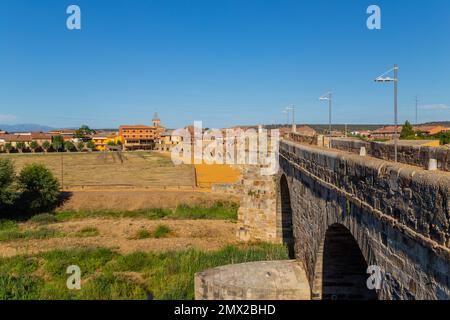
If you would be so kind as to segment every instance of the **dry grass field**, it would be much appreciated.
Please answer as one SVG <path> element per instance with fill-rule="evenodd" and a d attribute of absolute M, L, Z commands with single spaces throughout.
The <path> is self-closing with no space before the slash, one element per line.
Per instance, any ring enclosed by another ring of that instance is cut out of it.
<path fill-rule="evenodd" d="M 136 188 L 143 187 L 195 187 L 195 181 L 194 170 L 192 166 L 183 165 L 179 166 L 174 166 L 169 158 L 158 153 L 146 152 L 130 152 L 118 154 L 114 153 L 104 153 L 96 152 L 94 153 L 59 153 L 37 154 L 2 154 L 0 157 L 6 157 L 13 160 L 17 171 L 26 165 L 32 163 L 39 163 L 44 165 L 49 168 L 60 181 L 62 176 L 64 181 L 64 189 L 76 189 L 83 186 L 92 187 L 132 187 Z"/>

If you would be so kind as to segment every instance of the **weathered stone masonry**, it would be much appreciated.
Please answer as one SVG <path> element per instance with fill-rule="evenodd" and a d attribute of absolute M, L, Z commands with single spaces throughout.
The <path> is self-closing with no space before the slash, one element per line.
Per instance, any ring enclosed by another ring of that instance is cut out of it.
<path fill-rule="evenodd" d="M 323 265 L 331 255 L 326 252 L 333 245 L 338 248 L 339 241 L 345 242 L 345 230 L 348 230 L 356 242 L 367 265 L 378 265 L 383 273 L 382 289 L 377 292 L 380 299 L 450 299 L 450 258 L 449 219 L 450 193 L 450 177 L 447 173 L 427 171 L 405 165 L 323 149 L 283 141 L 280 145 L 280 176 L 272 178 L 277 182 L 283 174 L 287 179 L 294 231 L 296 256 L 304 265 L 312 290 L 313 297 L 320 298 L 328 290 L 326 282 L 332 282 L 333 270 Z M 278 208 L 278 216 L 276 222 L 280 220 L 280 206 L 274 206 Z M 344 296 L 351 297 L 349 292 L 340 292 Z M 271 207 L 273 195 L 268 191 Z M 338 235 L 334 241 L 332 235 Z M 279 229 L 280 223 L 275 224 Z M 326 281 L 321 277 L 327 277 Z"/>

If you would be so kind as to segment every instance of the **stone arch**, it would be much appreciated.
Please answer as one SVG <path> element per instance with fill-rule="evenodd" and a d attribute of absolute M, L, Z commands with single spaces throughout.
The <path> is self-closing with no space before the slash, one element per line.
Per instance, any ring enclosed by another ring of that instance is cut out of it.
<path fill-rule="evenodd" d="M 295 256 L 294 244 L 295 242 L 293 232 L 293 212 L 291 204 L 291 196 L 288 182 L 286 177 L 287 176 L 283 174 L 280 179 L 279 188 L 278 203 L 277 228 L 278 238 L 282 239 L 283 243 L 287 245 L 289 253 L 289 257 L 293 259 Z"/>
<path fill-rule="evenodd" d="M 374 300 L 378 299 L 376 290 L 369 290 L 366 283 L 369 276 L 367 272 L 368 265 L 361 249 L 357 241 L 353 236 L 349 229 L 342 224 L 336 223 L 329 226 L 318 252 L 318 259 L 316 263 L 312 295 L 314 299 L 335 300 Z"/>

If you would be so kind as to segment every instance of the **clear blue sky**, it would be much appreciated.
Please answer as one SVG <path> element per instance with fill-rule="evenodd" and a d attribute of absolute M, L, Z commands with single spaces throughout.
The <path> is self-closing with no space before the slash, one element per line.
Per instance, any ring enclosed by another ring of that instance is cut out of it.
<path fill-rule="evenodd" d="M 423 106 L 419 113 L 421 121 L 450 120 L 450 0 L 411 1 L 349 0 L 270 1 L 266 0 L 119 0 L 115 1 L 97 0 L 0 0 L 0 123 L 36 123 L 57 127 L 74 127 L 85 124 L 95 127 L 115 127 L 123 123 L 149 123 L 154 112 L 158 112 L 164 125 L 175 128 L 200 120 L 210 127 L 221 127 L 239 124 L 274 123 L 287 122 L 282 110 L 289 103 L 297 106 L 297 122 L 328 123 L 327 105 L 317 98 L 329 90 L 334 90 L 334 123 L 387 123 L 393 121 L 393 85 L 375 84 L 373 79 L 398 62 L 400 68 L 399 97 L 400 120 L 414 120 L 414 95 L 420 95 Z M 82 12 L 82 31 L 69 31 L 66 27 L 66 7 L 71 4 L 80 5 Z M 366 28 L 366 8 L 371 4 L 378 4 L 382 10 L 382 31 L 371 31 Z"/>

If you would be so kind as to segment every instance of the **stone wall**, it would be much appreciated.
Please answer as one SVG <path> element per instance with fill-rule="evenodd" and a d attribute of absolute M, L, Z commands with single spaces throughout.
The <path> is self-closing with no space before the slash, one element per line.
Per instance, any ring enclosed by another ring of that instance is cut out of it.
<path fill-rule="evenodd" d="M 289 139 L 293 141 L 307 144 L 312 145 L 323 145 L 323 135 L 307 135 L 294 132 L 290 132 L 292 133 L 289 133 Z"/>
<path fill-rule="evenodd" d="M 376 292 L 380 299 L 450 299 L 450 241 L 449 234 L 450 176 L 442 173 L 427 171 L 372 158 L 366 158 L 327 149 L 321 149 L 284 141 L 280 145 L 280 161 L 281 171 L 288 179 L 292 210 L 296 258 L 303 262 L 312 290 L 313 297 L 321 298 L 323 294 L 325 273 L 326 240 L 334 235 L 330 230 L 342 225 L 356 242 L 367 265 L 379 266 L 383 274 L 382 288 Z M 341 238 L 332 239 L 328 242 L 339 244 Z M 346 258 L 346 252 L 341 253 Z"/>
<path fill-rule="evenodd" d="M 450 149 L 446 147 L 407 146 L 399 144 L 398 147 L 398 160 L 399 162 L 416 166 L 427 168 L 430 159 L 436 159 L 438 164 L 438 169 L 444 171 L 450 171 Z M 331 142 L 331 148 L 359 154 L 361 147 L 365 147 L 367 154 L 374 157 L 386 160 L 395 160 L 394 145 L 380 142 L 366 141 L 352 139 L 338 138 L 333 138 Z"/>
<path fill-rule="evenodd" d="M 277 220 L 277 182 L 274 176 L 265 176 L 261 175 L 261 167 L 256 165 L 249 165 L 242 168 L 242 191 L 239 211 L 238 212 L 238 228 L 237 235 L 239 240 L 244 241 L 264 241 L 276 243 L 280 243 L 281 239 L 279 234 Z"/>

